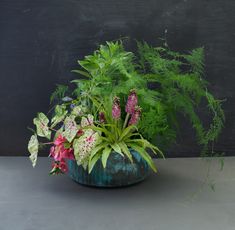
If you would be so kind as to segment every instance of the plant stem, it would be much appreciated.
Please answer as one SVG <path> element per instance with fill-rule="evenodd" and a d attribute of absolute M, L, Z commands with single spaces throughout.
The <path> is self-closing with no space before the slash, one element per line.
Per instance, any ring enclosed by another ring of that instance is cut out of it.
<path fill-rule="evenodd" d="M 114 130 L 116 141 L 118 139 L 118 135 L 117 131 L 118 127 L 118 120 L 115 120 L 115 126 Z"/>
<path fill-rule="evenodd" d="M 47 127 L 51 130 L 57 132 L 57 130 L 51 127 Z"/>
<path fill-rule="evenodd" d="M 50 145 L 54 143 L 55 142 L 47 142 L 43 143 L 38 143 L 41 145 Z"/>
<path fill-rule="evenodd" d="M 128 112 L 127 115 L 126 115 L 123 127 L 124 130 L 126 126 L 130 115 Z"/>

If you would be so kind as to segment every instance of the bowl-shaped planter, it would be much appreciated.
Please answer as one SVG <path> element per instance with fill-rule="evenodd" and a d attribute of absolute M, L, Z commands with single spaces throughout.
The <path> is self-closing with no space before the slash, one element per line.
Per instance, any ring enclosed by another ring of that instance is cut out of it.
<path fill-rule="evenodd" d="M 107 163 L 106 168 L 103 168 L 101 161 L 102 160 L 98 160 L 90 174 L 81 166 L 77 165 L 76 161 L 72 160 L 68 160 L 69 176 L 75 181 L 81 184 L 89 186 L 104 187 L 120 187 L 135 184 L 144 180 L 148 175 L 150 170 L 148 165 L 146 161 L 140 156 L 138 152 L 131 150 L 130 151 L 133 156 L 133 164 L 126 158 L 115 152 L 112 152 L 109 157 Z"/>

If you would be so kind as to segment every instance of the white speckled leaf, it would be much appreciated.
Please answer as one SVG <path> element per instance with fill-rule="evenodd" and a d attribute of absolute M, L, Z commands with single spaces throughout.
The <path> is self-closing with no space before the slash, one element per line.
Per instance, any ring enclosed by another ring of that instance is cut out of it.
<path fill-rule="evenodd" d="M 86 117 L 82 117 L 81 122 L 81 127 L 85 127 L 91 125 L 93 125 L 93 119 L 94 119 L 93 115 L 90 114 Z"/>
<path fill-rule="evenodd" d="M 62 121 L 63 121 L 63 120 L 68 112 L 66 109 L 66 106 L 64 105 L 57 105 L 55 109 L 55 115 L 52 119 L 52 121 L 51 119 L 52 127 L 56 126 L 56 125 Z"/>
<path fill-rule="evenodd" d="M 83 166 L 85 169 L 87 165 L 89 160 L 90 154 L 93 149 L 100 141 L 100 135 L 96 132 L 90 129 L 89 129 L 84 132 L 84 134 L 79 138 L 74 140 L 73 145 L 75 158 L 77 162 L 78 165 L 83 165 Z"/>
<path fill-rule="evenodd" d="M 49 120 L 44 113 L 38 113 L 38 116 L 37 117 L 33 119 L 33 122 L 36 126 L 37 131 L 37 135 L 41 137 L 47 137 L 45 138 L 50 139 L 51 135 L 51 131 L 50 131 L 48 126 Z"/>
<path fill-rule="evenodd" d="M 72 115 L 71 114 L 68 118 L 67 116 L 64 122 L 64 130 L 63 135 L 69 142 L 73 142 L 72 141 L 76 135 L 78 131 L 78 127 L 75 121 L 75 117 Z"/>
<path fill-rule="evenodd" d="M 81 106 L 75 106 L 72 111 L 71 114 L 73 114 L 75 116 L 82 116 L 83 114 L 83 112 Z"/>
<path fill-rule="evenodd" d="M 53 140 L 55 141 L 58 136 L 63 133 L 63 125 L 61 128 L 57 130 L 54 136 Z"/>
<path fill-rule="evenodd" d="M 29 141 L 28 146 L 28 150 L 30 153 L 30 157 L 29 157 L 32 163 L 33 167 L 35 167 L 37 160 L 38 151 L 39 143 L 36 135 L 32 135 Z"/>

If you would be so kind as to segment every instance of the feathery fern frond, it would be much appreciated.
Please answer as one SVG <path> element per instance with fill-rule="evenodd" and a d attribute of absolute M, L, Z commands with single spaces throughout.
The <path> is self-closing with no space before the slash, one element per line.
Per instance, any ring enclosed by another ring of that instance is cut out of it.
<path fill-rule="evenodd" d="M 204 146 L 208 146 L 208 143 L 216 139 L 222 129 L 224 121 L 224 115 L 221 107 L 221 103 L 210 94 L 207 89 L 207 82 L 203 79 L 204 63 L 204 52 L 203 48 L 194 49 L 189 54 L 184 54 L 170 50 L 168 46 L 157 47 L 153 47 L 145 42 L 137 42 L 138 55 L 125 50 L 121 41 L 115 42 L 108 42 L 104 45 L 102 45 L 93 54 L 86 57 L 78 62 L 82 70 L 76 71 L 79 73 L 84 73 L 91 78 L 86 83 L 79 81 L 75 92 L 79 96 L 81 91 L 86 92 L 87 95 L 96 96 L 103 98 L 118 96 L 124 101 L 130 90 L 134 88 L 137 90 L 139 97 L 139 103 L 143 110 L 142 118 L 139 124 L 139 128 L 144 136 L 150 140 L 154 140 L 156 135 L 161 142 L 169 143 L 175 141 L 178 126 L 177 117 L 177 113 L 183 113 L 190 121 L 197 134 L 198 143 Z M 200 104 L 202 98 L 206 99 L 212 118 L 210 127 L 207 130 L 196 111 Z M 157 85 L 154 90 L 154 87 L 149 88 L 149 85 Z"/>
<path fill-rule="evenodd" d="M 57 86 L 55 90 L 52 94 L 50 98 L 50 103 L 51 103 L 56 99 L 63 99 L 61 98 L 65 97 L 66 92 L 68 91 L 69 87 L 65 85 L 57 84 Z"/>

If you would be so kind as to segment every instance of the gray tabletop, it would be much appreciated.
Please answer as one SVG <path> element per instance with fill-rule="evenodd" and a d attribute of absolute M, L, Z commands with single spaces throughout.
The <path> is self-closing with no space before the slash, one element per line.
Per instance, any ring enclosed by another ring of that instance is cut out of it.
<path fill-rule="evenodd" d="M 58 230 L 62 229 L 91 230 L 166 230 L 211 230 L 235 230 L 235 158 L 226 158 L 224 170 L 219 172 L 219 165 L 216 160 L 212 162 L 210 180 L 215 178 L 215 193 L 207 186 L 201 187 L 205 179 L 207 168 L 206 162 L 196 158 L 157 160 L 156 164 L 159 170 L 158 174 L 153 174 L 144 182 L 134 186 L 120 189 L 101 189 L 86 187 L 77 184 L 65 175 L 57 176 L 47 176 L 51 166 L 47 158 L 39 158 L 37 167 L 33 169 L 26 157 L 0 157 L 0 230 Z"/>

